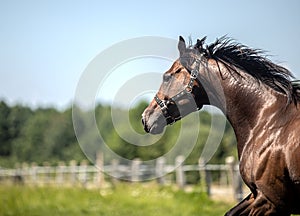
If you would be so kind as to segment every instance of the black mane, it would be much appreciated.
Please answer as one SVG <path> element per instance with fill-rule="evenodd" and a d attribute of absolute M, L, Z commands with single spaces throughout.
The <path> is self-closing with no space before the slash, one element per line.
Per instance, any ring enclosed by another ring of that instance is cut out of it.
<path fill-rule="evenodd" d="M 291 72 L 287 69 L 279 65 L 274 63 L 265 56 L 265 52 L 261 50 L 257 49 L 253 49 L 246 46 L 238 43 L 234 41 L 230 38 L 224 36 L 213 43 L 203 48 L 205 38 L 198 40 L 194 48 L 197 49 L 208 58 L 211 58 L 223 63 L 229 70 L 230 72 L 234 72 L 240 75 L 242 75 L 238 72 L 237 68 L 241 69 L 263 83 L 269 86 L 275 90 L 282 93 L 286 95 L 288 99 L 288 103 L 293 101 L 295 104 L 300 101 L 300 84 L 291 80 L 294 78 Z"/>

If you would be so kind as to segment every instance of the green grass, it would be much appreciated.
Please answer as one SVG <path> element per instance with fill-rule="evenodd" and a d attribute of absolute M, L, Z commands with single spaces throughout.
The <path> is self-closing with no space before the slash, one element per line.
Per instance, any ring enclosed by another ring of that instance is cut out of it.
<path fill-rule="evenodd" d="M 37 187 L 0 185 L 0 216 L 16 215 L 29 216 L 57 216 L 61 215 L 66 216 L 80 216 L 85 215 L 94 216 L 159 216 L 163 215 L 178 216 L 192 216 L 197 215 L 214 216 L 223 215 L 230 208 L 229 204 L 211 201 L 205 194 L 198 192 L 187 193 L 181 190 L 176 190 L 169 187 L 160 187 L 154 184 L 119 184 L 114 188 L 89 190 L 81 188 Z"/>

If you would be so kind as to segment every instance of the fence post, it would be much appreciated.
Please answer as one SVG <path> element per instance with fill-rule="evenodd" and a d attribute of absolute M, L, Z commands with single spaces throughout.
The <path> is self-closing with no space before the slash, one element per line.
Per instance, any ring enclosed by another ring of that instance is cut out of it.
<path fill-rule="evenodd" d="M 94 180 L 95 180 L 95 182 L 96 188 L 97 186 L 102 187 L 104 183 L 104 179 L 103 172 L 104 167 L 103 154 L 102 152 L 98 152 L 96 156 L 96 164 L 97 172 L 96 176 Z"/>
<path fill-rule="evenodd" d="M 184 156 L 180 155 L 178 156 L 177 156 L 175 160 L 176 174 L 176 182 L 179 187 L 182 188 L 184 187 L 186 182 L 185 175 L 183 168 Z"/>
<path fill-rule="evenodd" d="M 137 158 L 132 161 L 131 174 L 131 181 L 134 181 L 135 182 L 140 180 L 140 168 L 141 160 L 138 158 Z"/>
<path fill-rule="evenodd" d="M 211 174 L 209 170 L 208 171 L 207 166 L 204 158 L 199 158 L 198 165 L 199 165 L 200 175 L 201 186 L 205 189 L 208 196 L 211 196 Z"/>
<path fill-rule="evenodd" d="M 243 200 L 243 181 L 240 174 L 238 165 L 236 164 L 234 167 L 235 179 L 236 183 L 235 196 L 236 200 L 240 202 L 241 201 Z"/>
<path fill-rule="evenodd" d="M 64 181 L 65 164 L 64 162 L 63 162 L 59 162 L 57 167 L 56 168 L 56 183 L 60 185 L 62 185 Z"/>
<path fill-rule="evenodd" d="M 31 179 L 31 183 L 36 184 L 38 184 L 38 180 L 37 169 L 38 169 L 37 167 L 37 163 L 33 162 L 31 164 L 30 174 L 31 178 L 30 181 Z"/>
<path fill-rule="evenodd" d="M 73 186 L 77 183 L 76 182 L 77 177 L 76 179 L 77 173 L 77 164 L 75 160 L 71 160 L 69 164 L 70 164 L 69 168 L 70 174 L 70 181 Z"/>
<path fill-rule="evenodd" d="M 84 188 L 85 187 L 87 186 L 88 177 L 87 174 L 88 176 L 87 169 L 87 161 L 85 160 L 83 160 L 80 164 L 79 170 L 80 174 L 80 178 L 79 178 Z"/>
<path fill-rule="evenodd" d="M 156 169 L 155 173 L 157 178 L 157 182 L 162 185 L 166 184 L 165 183 L 165 167 L 166 159 L 163 157 L 161 157 L 157 159 L 156 164 Z"/>
<path fill-rule="evenodd" d="M 46 171 L 43 173 L 44 177 L 44 184 L 49 184 L 51 182 L 51 178 L 50 169 L 51 171 L 50 163 L 46 161 L 47 162 L 43 162 L 43 169 Z"/>
<path fill-rule="evenodd" d="M 16 167 L 15 172 L 13 178 L 14 183 L 17 184 L 23 184 L 24 182 L 23 183 L 24 178 L 23 173 L 24 175 L 21 164 L 20 163 L 16 163 L 15 166 Z"/>
<path fill-rule="evenodd" d="M 234 168 L 236 167 L 235 158 L 232 156 L 228 157 L 225 160 L 226 163 L 229 168 L 230 176 L 230 181 L 232 185 L 233 189 L 234 197 L 237 201 L 241 201 L 243 198 L 242 180 L 240 176 L 239 171 L 239 170 Z"/>

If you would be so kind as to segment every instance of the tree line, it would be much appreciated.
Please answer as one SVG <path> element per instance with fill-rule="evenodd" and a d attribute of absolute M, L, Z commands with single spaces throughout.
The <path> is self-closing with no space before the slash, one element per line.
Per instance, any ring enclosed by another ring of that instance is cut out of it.
<path fill-rule="evenodd" d="M 75 133 L 72 118 L 72 106 L 63 111 L 58 110 L 54 108 L 41 108 L 33 109 L 27 106 L 19 105 L 9 105 L 4 101 L 0 101 L 0 166 L 7 167 L 13 166 L 17 162 L 31 162 L 42 163 L 46 161 L 50 163 L 54 164 L 60 161 L 66 161 L 74 160 L 79 161 L 85 159 L 86 157 L 82 150 L 92 152 L 101 150 L 101 146 L 108 145 L 111 150 L 117 154 L 130 160 L 137 158 L 144 160 L 149 160 L 154 159 L 164 154 L 170 150 L 176 142 L 180 133 L 182 123 L 180 121 L 171 126 L 168 126 L 164 134 L 152 145 L 146 145 L 152 140 L 146 140 L 142 138 L 136 141 L 142 145 L 134 145 L 127 140 L 122 136 L 136 138 L 132 135 L 132 131 L 139 134 L 144 134 L 143 128 L 141 122 L 141 115 L 148 103 L 141 102 L 128 111 L 124 108 L 113 108 L 106 105 L 98 104 L 93 112 L 96 120 L 97 130 L 91 128 L 90 121 L 87 119 L 85 114 L 92 111 L 82 111 L 82 116 L 79 117 L 82 122 L 77 129 L 77 132 L 80 137 L 80 146 Z M 205 111 L 192 114 L 185 124 L 193 130 L 195 115 L 199 115 L 200 123 L 200 131 L 198 135 L 196 144 L 186 160 L 186 164 L 197 164 L 202 150 L 207 138 L 208 134 L 211 129 L 211 114 Z M 223 163 L 225 157 L 236 154 L 235 137 L 230 125 L 227 121 L 223 139 L 210 163 Z M 190 138 L 189 134 L 182 134 L 184 142 L 188 143 Z M 129 119 L 129 125 L 127 121 L 121 121 L 124 116 Z M 113 122 L 112 113 L 116 116 L 117 122 Z M 100 133 L 102 140 L 98 139 Z M 180 154 L 180 152 L 176 152 L 173 154 Z M 213 133 L 218 133 L 218 131 L 213 131 Z M 89 149 L 84 149 L 86 145 Z"/>

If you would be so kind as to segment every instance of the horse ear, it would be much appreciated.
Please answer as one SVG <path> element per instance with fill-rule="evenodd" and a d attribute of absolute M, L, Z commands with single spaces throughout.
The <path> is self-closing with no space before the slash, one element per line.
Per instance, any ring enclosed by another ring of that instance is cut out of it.
<path fill-rule="evenodd" d="M 186 49 L 186 44 L 184 38 L 181 36 L 179 36 L 178 49 L 180 53 L 181 56 L 185 51 Z"/>
<path fill-rule="evenodd" d="M 206 39 L 206 36 L 201 39 L 197 39 L 197 43 L 195 44 L 194 48 L 199 49 L 199 50 L 203 48 L 204 43 Z"/>

